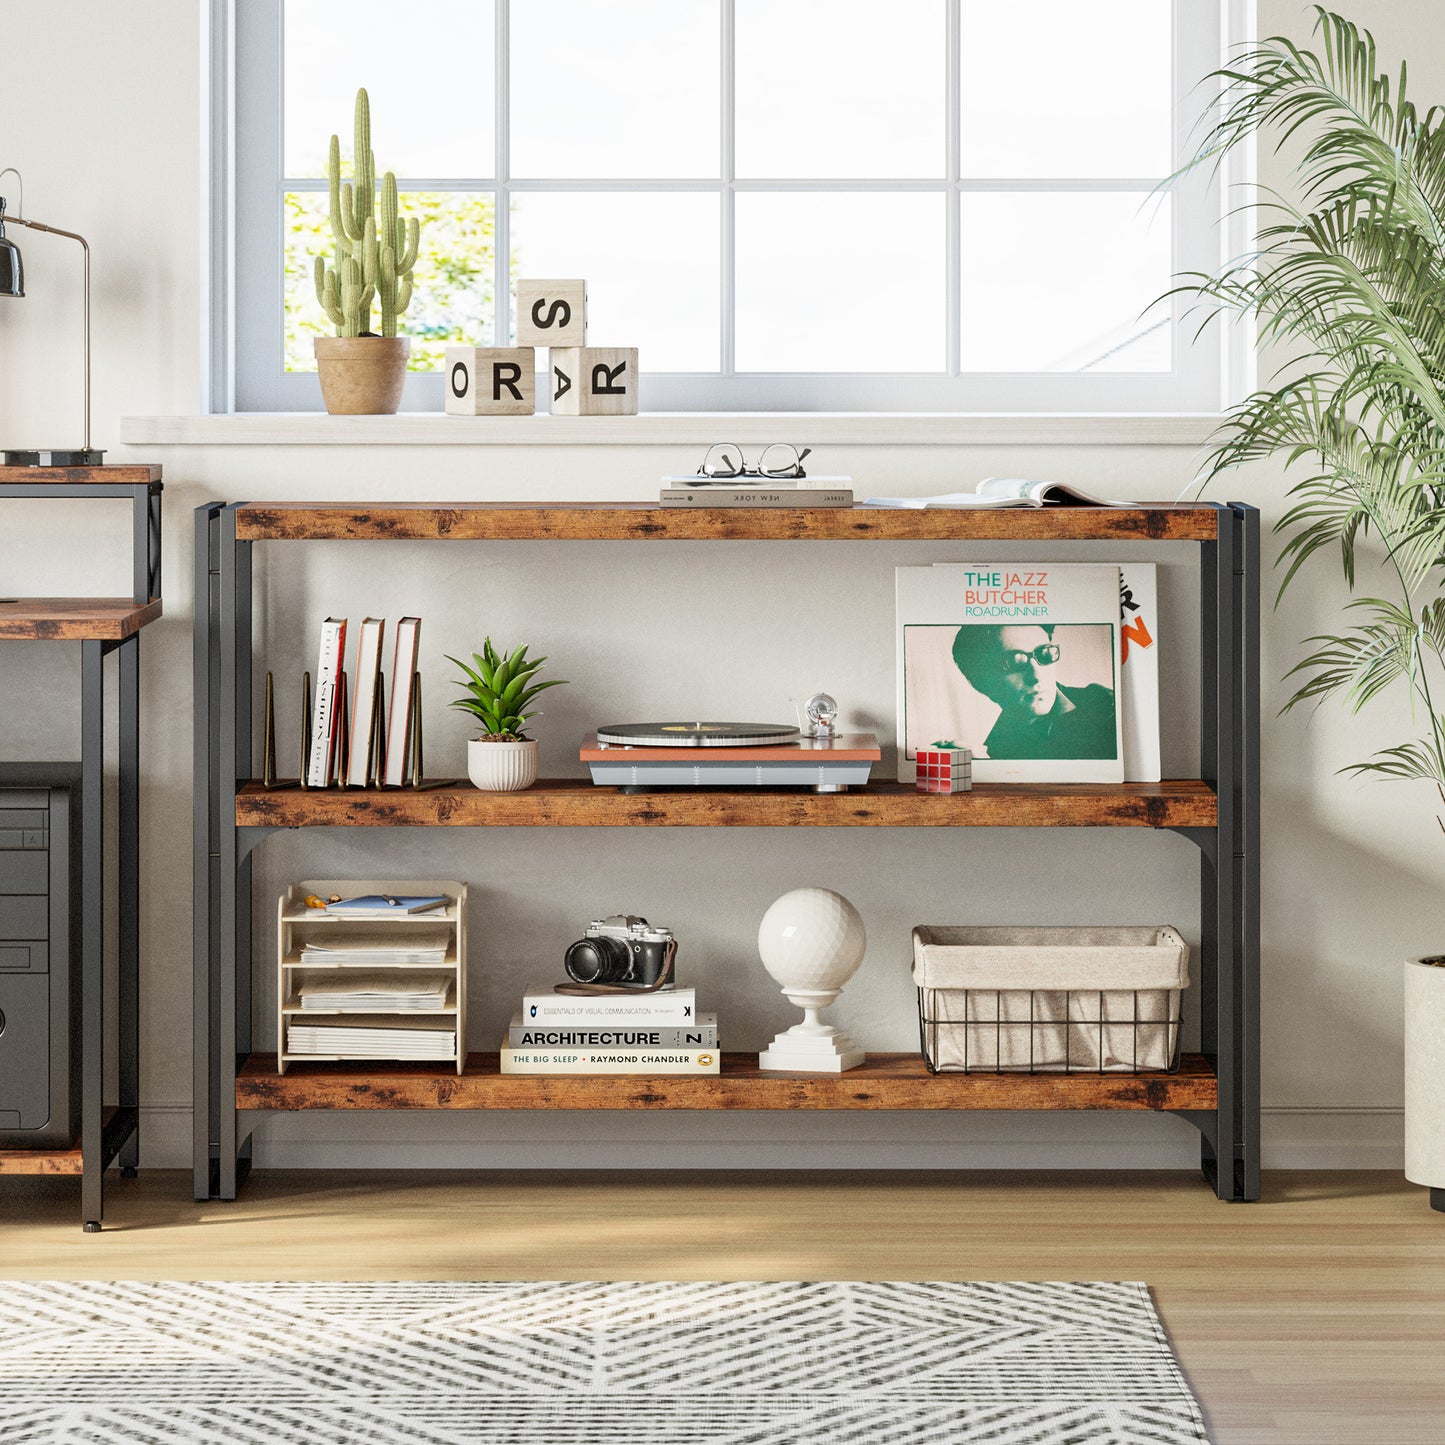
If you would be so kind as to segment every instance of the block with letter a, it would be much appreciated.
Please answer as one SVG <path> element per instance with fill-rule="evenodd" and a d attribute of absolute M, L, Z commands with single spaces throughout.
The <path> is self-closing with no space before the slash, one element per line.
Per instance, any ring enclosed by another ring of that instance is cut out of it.
<path fill-rule="evenodd" d="M 532 415 L 536 408 L 535 350 L 531 347 L 487 348 L 450 346 L 446 348 L 444 374 L 445 411 L 453 415 Z"/>
<path fill-rule="evenodd" d="M 581 279 L 558 280 L 519 280 L 516 284 L 516 338 L 519 345 L 559 347 L 580 347 L 586 345 L 586 281 Z"/>
<path fill-rule="evenodd" d="M 638 413 L 638 349 L 593 347 L 554 348 L 549 353 L 551 389 L 551 410 L 554 415 L 583 416 L 633 415 Z"/>

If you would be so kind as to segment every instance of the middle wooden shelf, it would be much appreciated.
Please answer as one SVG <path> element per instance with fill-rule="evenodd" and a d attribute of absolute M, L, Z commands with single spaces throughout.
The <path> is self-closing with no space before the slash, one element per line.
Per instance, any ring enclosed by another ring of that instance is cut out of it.
<path fill-rule="evenodd" d="M 1217 794 L 1207 782 L 1191 779 L 1129 784 L 983 784 L 966 793 L 939 795 L 918 792 L 912 785 L 883 781 L 848 793 L 822 794 L 783 790 L 660 789 L 633 794 L 580 779 L 542 779 L 524 792 L 488 793 L 465 784 L 423 789 L 268 789 L 256 781 L 245 783 L 236 796 L 235 815 L 237 827 L 550 826 L 595 827 L 682 826 L 779 827 L 1010 827 L 1129 826 L 1163 828 L 1215 828 L 1217 821 Z"/>

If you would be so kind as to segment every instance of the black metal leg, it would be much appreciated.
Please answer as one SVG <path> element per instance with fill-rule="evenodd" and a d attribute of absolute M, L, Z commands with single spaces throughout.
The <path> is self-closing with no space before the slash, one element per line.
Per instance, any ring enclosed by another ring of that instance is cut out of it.
<path fill-rule="evenodd" d="M 1445 1188 L 1432 1187 L 1429 1191 L 1429 1202 L 1432 1209 L 1438 1211 L 1445 1212 Z"/>
<path fill-rule="evenodd" d="M 86 1232 L 100 1231 L 103 1213 L 104 1134 L 103 1121 L 104 1060 L 104 1024 L 103 1019 L 105 892 L 104 887 L 104 644 L 97 640 L 82 641 L 81 755 L 82 759 L 81 926 L 82 982 L 82 1067 L 81 1074 L 82 1222 Z"/>
<path fill-rule="evenodd" d="M 233 802 L 239 777 L 238 732 L 242 696 L 240 651 L 250 652 L 249 612 L 243 605 L 234 511 L 230 506 L 219 513 L 218 578 L 220 634 L 220 667 L 217 726 L 219 739 L 219 811 L 217 839 L 220 881 L 219 917 L 218 1066 L 215 1072 L 219 1123 L 218 1197 L 226 1201 L 236 1198 L 238 1145 L 235 1088 L 238 1046 L 238 949 L 242 938 L 237 914 L 243 905 L 249 912 L 249 898 L 239 899 L 242 880 Z M 241 634 L 243 619 L 246 626 L 244 640 Z"/>
<path fill-rule="evenodd" d="M 139 810 L 139 633 L 122 643 L 118 650 L 119 692 L 118 823 L 118 1106 L 130 1118 L 129 1132 L 118 1158 L 123 1174 L 133 1175 L 139 1163 L 139 991 L 140 923 Z"/>
<path fill-rule="evenodd" d="M 219 988 L 218 920 L 222 894 L 219 847 L 220 825 L 219 654 L 219 503 L 197 508 L 195 519 L 195 618 L 193 636 L 194 729 L 193 738 L 194 797 L 193 1115 L 193 1194 L 198 1201 L 213 1198 L 217 1187 L 216 1169 L 219 1156 L 219 1022 L 216 1006 Z"/>

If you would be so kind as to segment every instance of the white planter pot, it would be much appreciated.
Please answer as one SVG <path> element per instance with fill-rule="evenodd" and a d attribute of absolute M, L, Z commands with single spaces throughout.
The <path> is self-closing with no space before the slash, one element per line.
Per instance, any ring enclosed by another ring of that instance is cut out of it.
<path fill-rule="evenodd" d="M 468 742 L 468 776 L 475 786 L 481 790 L 506 792 L 526 789 L 536 780 L 538 766 L 538 743 L 534 740 L 511 742 L 497 742 L 475 739 Z"/>
<path fill-rule="evenodd" d="M 1445 966 L 1410 959 L 1405 966 L 1404 995 L 1405 1129 L 1405 1174 L 1409 1181 L 1429 1187 L 1431 1207 L 1445 1212 Z"/>

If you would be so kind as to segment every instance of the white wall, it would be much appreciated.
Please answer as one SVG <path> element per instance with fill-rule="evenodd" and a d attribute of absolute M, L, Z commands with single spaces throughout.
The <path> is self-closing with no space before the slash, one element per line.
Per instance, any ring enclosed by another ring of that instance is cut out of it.
<path fill-rule="evenodd" d="M 200 4 L 170 0 L 118 7 L 95 0 L 9 0 L 7 82 L 0 94 L 0 162 L 23 169 L 28 213 L 88 235 L 95 253 L 95 422 L 110 458 L 166 465 L 165 619 L 144 635 L 144 1092 L 148 1164 L 187 1163 L 190 1062 L 190 510 L 205 498 L 644 498 L 658 474 L 692 464 L 693 447 L 330 448 L 119 447 L 120 416 L 195 412 L 200 379 Z M 913 997 L 906 976 L 908 926 L 917 921 L 1174 921 L 1197 939 L 1196 855 L 1181 838 L 1137 831 L 1029 832 L 425 831 L 383 835 L 343 831 L 278 836 L 258 857 L 258 938 L 266 939 L 271 895 L 293 877 L 397 872 L 467 878 L 474 888 L 475 1047 L 492 1047 L 521 983 L 553 969 L 563 946 L 597 909 L 640 911 L 679 930 L 684 968 L 723 1016 L 728 1047 L 756 1047 L 790 1018 L 750 948 L 757 916 L 777 892 L 810 881 L 838 888 L 863 908 L 874 945 L 839 1019 L 874 1049 L 914 1046 Z M 565 771 L 574 736 L 599 720 L 690 710 L 783 716 L 783 699 L 821 687 L 892 732 L 891 576 L 896 562 L 960 555 L 953 547 L 466 544 L 424 547 L 332 544 L 262 551 L 259 632 L 267 665 L 293 679 L 321 615 L 416 612 L 427 620 L 429 757 L 433 770 L 463 771 L 463 719 L 446 713 L 441 657 L 491 632 L 538 642 L 573 685 L 550 693 L 543 763 Z M 1338 767 L 1409 733 L 1403 703 L 1388 700 L 1363 715 L 1276 716 L 1302 635 L 1327 627 L 1344 594 L 1327 561 L 1264 620 L 1264 1086 L 1267 1165 L 1397 1164 L 1400 1138 L 1400 959 L 1441 947 L 1440 871 L 1445 849 L 1428 789 L 1342 780 Z M 523 1116 L 322 1116 L 267 1120 L 261 1138 L 262 1162 L 1031 1164 L 1186 1165 L 1197 1155 L 1192 1131 L 1178 1120 L 1108 1116 Z M 1199 456 L 1188 447 L 830 447 L 822 420 L 802 441 L 867 491 L 938 490 L 993 473 L 1064 475 L 1139 499 L 1174 497 L 1192 477 Z M 0 309 L 0 442 L 74 446 L 78 414 L 78 253 L 67 242 L 22 233 L 31 297 Z M 114 504 L 0 503 L 0 590 L 14 594 L 126 590 L 124 517 Z M 0 756 L 74 755 L 78 673 L 72 649 L 0 643 Z M 1395 57 L 1408 51 L 1418 95 L 1445 95 L 1445 15 L 1407 0 L 1373 0 L 1352 7 Z M 1170 643 L 1191 645 L 1197 609 L 1191 548 L 1162 546 Z M 1165 771 L 1196 772 L 1188 653 L 1175 662 Z M 1277 518 L 1285 486 L 1275 468 L 1260 468 L 1226 488 Z M 1306 29 L 1302 5 L 1266 0 L 1260 29 Z M 283 738 L 296 702 L 283 691 Z"/>

